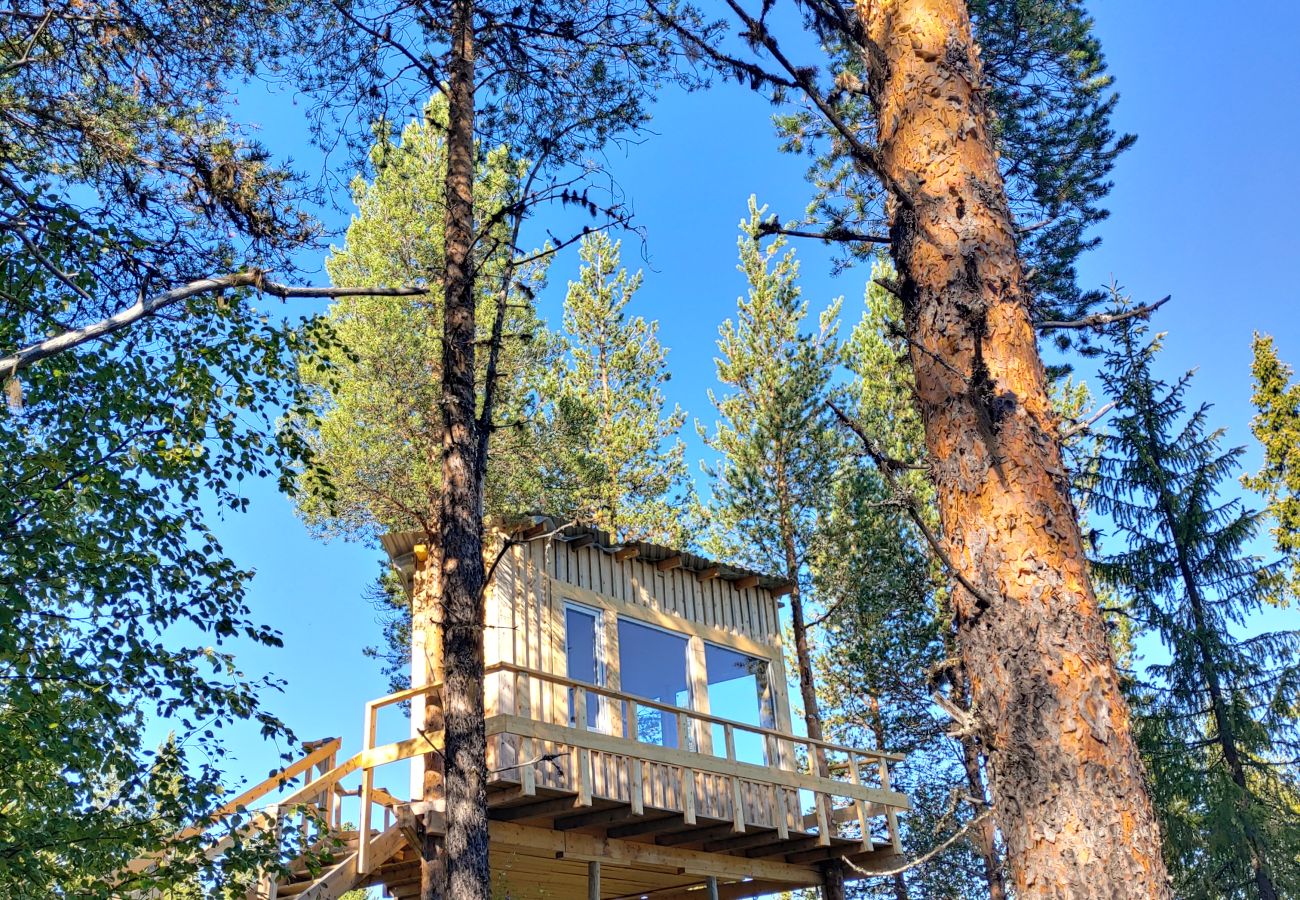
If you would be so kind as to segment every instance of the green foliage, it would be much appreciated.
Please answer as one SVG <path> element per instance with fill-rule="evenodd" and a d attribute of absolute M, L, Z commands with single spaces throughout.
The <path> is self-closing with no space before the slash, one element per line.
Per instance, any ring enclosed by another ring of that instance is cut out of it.
<path fill-rule="evenodd" d="M 415 528 L 433 532 L 442 455 L 441 361 L 445 145 L 446 102 L 436 99 L 428 105 L 424 119 L 408 123 L 399 140 L 382 133 L 371 152 L 373 179 L 356 178 L 352 188 L 357 208 L 342 248 L 335 248 L 326 266 L 334 283 L 398 286 L 416 284 L 430 288 L 422 297 L 347 297 L 333 304 L 326 318 L 344 349 L 302 358 L 302 375 L 310 390 L 310 407 L 288 422 L 286 432 L 300 435 L 313 451 L 312 466 L 302 471 L 298 508 L 305 521 L 321 535 L 366 538 L 377 532 Z M 482 340 L 489 340 L 502 292 L 506 292 L 496 429 L 491 437 L 487 514 L 510 514 L 529 509 L 543 496 L 535 420 L 535 386 L 557 361 L 557 348 L 535 316 L 531 300 L 546 271 L 541 264 L 513 267 L 512 218 L 504 208 L 516 200 L 524 166 L 499 147 L 485 154 L 475 185 L 481 215 L 494 222 L 478 257 L 478 321 Z M 480 385 L 486 376 L 487 353 L 477 354 Z"/>
<path fill-rule="evenodd" d="M 1099 467 L 1094 506 L 1115 525 L 1117 546 L 1095 565 L 1099 575 L 1130 601 L 1132 613 L 1163 646 L 1163 658 L 1144 667 L 1144 679 L 1134 687 L 1140 737 L 1153 782 L 1153 795 L 1165 829 L 1167 858 L 1182 897 L 1226 898 L 1263 896 L 1257 884 L 1270 878 L 1280 897 L 1300 893 L 1300 816 L 1295 805 L 1300 739 L 1296 723 L 1300 705 L 1300 642 L 1296 633 L 1258 631 L 1252 617 L 1276 590 L 1277 566 L 1262 563 L 1249 549 L 1262 530 L 1263 516 L 1219 495 L 1224 481 L 1237 471 L 1242 449 L 1220 450 L 1222 432 L 1209 427 L 1207 406 L 1188 411 L 1185 398 L 1191 374 L 1167 385 L 1151 371 L 1160 345 L 1140 322 L 1129 320 L 1114 326 L 1101 379 L 1117 410 Z M 1249 626 L 1251 637 L 1237 636 Z"/>
<path fill-rule="evenodd" d="M 778 237 L 763 248 L 760 227 L 766 211 L 750 198 L 748 220 L 741 223 L 739 268 L 750 286 L 746 297 L 739 298 L 736 318 L 722 323 L 718 343 L 717 376 L 726 393 L 709 396 L 720 418 L 710 436 L 701 426 L 701 435 L 721 461 L 707 471 L 714 483 L 709 515 L 714 527 L 710 549 L 719 556 L 760 570 L 803 571 L 807 559 L 787 559 L 786 537 L 793 537 L 802 555 L 812 546 L 819 513 L 831 499 L 830 485 L 844 446 L 826 405 L 842 350 L 837 338 L 838 300 L 822 313 L 816 332 L 802 332 L 809 309 L 797 283 L 798 268 L 793 249 L 782 253 L 786 241 Z"/>
<path fill-rule="evenodd" d="M 1251 399 L 1257 413 L 1251 424 L 1252 432 L 1263 448 L 1264 460 L 1260 471 L 1253 476 L 1243 475 L 1241 481 L 1249 489 L 1262 492 L 1268 500 L 1268 510 L 1274 520 L 1273 533 L 1277 546 L 1292 562 L 1292 592 L 1300 583 L 1300 384 L 1292 384 L 1293 370 L 1279 359 L 1272 338 L 1256 334 L 1253 343 L 1252 375 L 1255 388 Z"/>
<path fill-rule="evenodd" d="M 280 637 L 253 620 L 244 600 L 250 575 L 227 557 L 207 524 L 213 509 L 244 510 L 243 479 L 275 475 L 305 451 L 290 437 L 276 437 L 270 420 L 297 398 L 294 359 L 328 333 L 271 319 L 249 292 L 197 298 L 107 339 L 46 360 L 7 382 L 10 404 L 0 419 L 0 712 L 0 896 L 100 895 L 117 867 L 212 807 L 218 787 L 225 725 L 251 719 L 267 736 L 283 738 L 285 728 L 259 704 L 264 681 L 241 673 L 227 646 L 234 638 L 275 646 Z M 180 4 L 127 2 L 16 10 L 0 18 L 0 106 L 6 151 L 0 167 L 0 345 L 6 353 L 69 328 L 91 325 L 157 291 L 208 273 L 281 265 L 313 232 L 298 211 L 293 180 L 228 117 L 224 84 L 275 58 L 280 5 L 199 2 Z M 166 718 L 177 737 L 160 748 L 145 743 L 146 724 Z"/>
<path fill-rule="evenodd" d="M 665 351 L 657 339 L 657 323 L 627 314 L 627 307 L 642 282 L 640 271 L 630 276 L 620 265 L 620 244 L 599 231 L 583 239 L 580 254 L 583 264 L 577 281 L 570 281 L 564 308 L 564 324 L 568 347 L 568 367 L 548 388 L 557 418 L 584 424 L 581 441 L 560 441 L 559 448 L 570 447 L 567 464 L 574 475 L 569 504 L 576 514 L 623 540 L 641 539 L 679 547 L 687 541 L 679 513 L 690 492 L 682 441 L 677 437 L 686 415 L 679 409 L 666 410 L 662 387 L 669 378 Z"/>
<path fill-rule="evenodd" d="M 1117 98 L 1092 22 L 1081 0 L 971 0 L 968 5 L 982 66 L 981 86 L 993 117 L 994 135 L 1013 216 L 1023 229 L 1018 236 L 1019 250 L 1032 287 L 1035 319 L 1074 319 L 1103 297 L 1098 291 L 1079 291 L 1074 263 L 1098 241 L 1088 230 L 1108 215 L 1101 204 L 1111 187 L 1109 176 L 1118 155 L 1133 143 L 1133 136 L 1115 134 L 1110 121 Z M 777 128 L 787 150 L 813 157 L 808 178 L 817 190 L 806 212 L 806 223 L 820 228 L 844 248 L 847 262 L 873 259 L 877 245 L 852 237 L 861 233 L 885 234 L 889 227 L 884 192 L 878 182 L 855 164 L 847 146 L 821 114 L 801 109 L 776 116 Z M 875 134 L 875 110 L 865 90 L 864 56 L 838 5 L 828 0 L 810 0 L 801 5 L 830 58 L 824 71 L 815 71 L 825 102 L 858 136 Z M 1087 340 L 1088 334 L 1057 331 L 1058 341 Z M 776 90 L 774 100 L 785 101 L 784 91 Z"/>

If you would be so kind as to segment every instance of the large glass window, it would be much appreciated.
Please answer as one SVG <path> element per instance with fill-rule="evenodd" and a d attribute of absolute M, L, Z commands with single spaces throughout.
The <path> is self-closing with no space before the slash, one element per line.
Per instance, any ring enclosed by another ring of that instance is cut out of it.
<path fill-rule="evenodd" d="M 709 708 L 714 715 L 746 724 L 771 728 L 774 722 L 767 660 L 714 644 L 705 642 L 705 662 L 707 675 Z M 761 735 L 746 731 L 733 730 L 737 760 L 758 765 L 768 765 L 765 750 L 766 742 Z M 714 753 L 722 756 L 726 753 L 724 727 L 715 723 L 712 727 L 712 741 Z"/>
<path fill-rule="evenodd" d="M 685 636 L 646 625 L 621 617 L 618 621 L 620 680 L 622 692 L 685 708 L 690 708 L 689 682 L 687 676 L 687 640 Z M 676 715 L 654 708 L 638 706 L 635 722 L 628 722 L 626 706 L 623 711 L 626 736 L 668 747 L 679 747 Z"/>
<path fill-rule="evenodd" d="M 602 613 L 597 610 L 572 604 L 565 604 L 566 674 L 571 679 L 601 686 L 606 682 L 599 639 Z M 598 727 L 601 704 L 598 695 L 589 694 L 587 698 L 587 726 L 594 729 Z M 569 689 L 569 725 L 576 726 L 575 691 Z"/>

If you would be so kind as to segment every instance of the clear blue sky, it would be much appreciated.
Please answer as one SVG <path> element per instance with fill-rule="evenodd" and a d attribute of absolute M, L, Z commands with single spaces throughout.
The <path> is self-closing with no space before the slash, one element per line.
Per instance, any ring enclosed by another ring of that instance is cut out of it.
<path fill-rule="evenodd" d="M 1268 0 L 1253 4 L 1248 15 L 1231 15 L 1222 4 L 1199 0 L 1170 5 L 1109 0 L 1091 4 L 1121 97 L 1116 125 L 1139 135 L 1139 142 L 1119 163 L 1102 245 L 1082 263 L 1084 283 L 1100 285 L 1115 278 L 1142 302 L 1173 294 L 1157 325 L 1170 333 L 1161 365 L 1166 376 L 1197 367 L 1192 399 L 1214 402 L 1214 420 L 1228 428 L 1230 443 L 1249 441 L 1249 343 L 1253 329 L 1275 334 L 1282 357 L 1300 365 L 1297 267 L 1300 261 L 1297 98 L 1300 94 L 1300 4 Z M 644 264 L 634 236 L 625 241 L 625 263 L 647 268 L 635 311 L 659 322 L 674 375 L 668 395 L 693 417 L 712 422 L 705 391 L 713 384 L 716 328 L 731 312 L 744 283 L 735 268 L 737 227 L 752 192 L 786 218 L 800 214 L 808 195 L 801 161 L 778 154 L 766 103 L 732 84 L 706 94 L 664 96 L 655 112 L 655 136 L 610 160 L 647 236 Z M 285 649 L 242 652 L 245 671 L 285 678 L 288 691 L 268 701 L 306 739 L 342 734 L 347 752 L 358 748 L 363 701 L 387 690 L 374 662 L 361 656 L 361 647 L 381 640 L 373 612 L 361 598 L 382 557 L 376 548 L 313 542 L 272 484 L 251 487 L 251 512 L 222 520 L 218 529 L 235 561 L 258 570 L 250 598 L 256 615 L 284 631 Z M 306 171 L 319 163 L 287 95 L 268 98 L 252 87 L 243 94 L 243 114 L 263 125 L 265 142 Z M 800 244 L 804 290 L 815 307 L 842 294 L 850 321 L 860 313 L 865 271 L 853 270 L 833 280 L 822 248 Z M 233 739 L 232 774 L 266 772 L 275 751 L 252 736 Z M 555 263 L 542 311 L 556 325 L 565 284 L 578 265 L 572 252 Z M 1272 625 L 1299 626 L 1298 613 L 1272 615 Z M 688 427 L 691 453 L 701 450 Z"/>

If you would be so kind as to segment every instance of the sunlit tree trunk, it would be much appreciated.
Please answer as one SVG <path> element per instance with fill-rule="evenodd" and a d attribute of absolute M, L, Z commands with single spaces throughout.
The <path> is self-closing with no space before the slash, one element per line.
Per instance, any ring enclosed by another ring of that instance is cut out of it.
<path fill-rule="evenodd" d="M 443 617 L 445 772 L 447 896 L 461 900 L 486 900 L 490 897 L 489 842 L 486 796 L 486 743 L 484 713 L 484 581 L 482 513 L 484 467 L 480 466 L 475 377 L 475 280 L 471 253 L 474 237 L 474 0 L 452 0 L 450 7 L 451 47 L 447 89 L 448 105 L 443 351 L 442 382 L 444 421 L 442 476 L 438 525 L 441 554 L 440 582 Z"/>
<path fill-rule="evenodd" d="M 1170 897 L 1157 826 L 1086 565 L 1029 308 L 1009 210 L 990 134 L 990 118 L 979 89 L 980 68 L 964 0 L 858 0 L 857 9 L 869 54 L 869 86 L 878 119 L 878 167 L 894 195 L 890 231 L 905 311 L 905 325 L 948 552 L 964 583 L 954 598 L 958 645 L 970 679 L 974 717 L 985 741 L 990 787 L 1017 896 L 1074 898 Z"/>

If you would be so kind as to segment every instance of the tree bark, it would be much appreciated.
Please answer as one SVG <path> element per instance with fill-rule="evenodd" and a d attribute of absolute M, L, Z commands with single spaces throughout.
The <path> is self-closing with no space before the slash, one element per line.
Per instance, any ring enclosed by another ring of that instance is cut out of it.
<path fill-rule="evenodd" d="M 974 715 L 986 749 L 990 788 L 1019 898 L 1168 898 L 1170 894 L 1154 813 L 1086 565 L 1028 305 L 1029 299 L 980 85 L 980 68 L 964 0 L 857 0 L 877 121 L 877 159 L 872 160 L 892 192 L 891 235 L 905 311 L 905 326 L 949 556 L 974 591 L 959 586 L 954 601 L 958 645 L 971 682 Z"/>
<path fill-rule="evenodd" d="M 472 256 L 474 233 L 474 0 L 451 0 L 451 48 L 447 87 L 448 108 L 442 392 L 444 430 L 441 490 L 438 523 L 441 558 L 440 582 L 443 616 L 445 772 L 447 896 L 460 900 L 490 900 L 489 839 L 486 796 L 486 743 L 484 713 L 484 580 L 482 512 L 484 467 L 480 466 L 475 377 L 475 279 Z"/>

